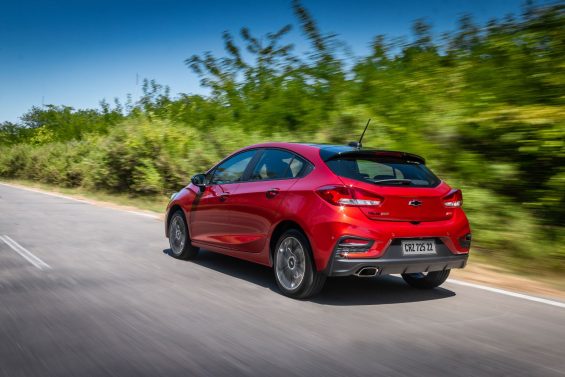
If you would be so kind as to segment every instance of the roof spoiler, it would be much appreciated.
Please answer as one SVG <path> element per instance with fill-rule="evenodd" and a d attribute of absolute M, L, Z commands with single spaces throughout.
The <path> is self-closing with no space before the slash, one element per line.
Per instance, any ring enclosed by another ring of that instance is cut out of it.
<path fill-rule="evenodd" d="M 368 150 L 349 150 L 347 151 L 342 151 L 334 153 L 329 153 L 322 155 L 323 161 L 328 161 L 336 158 L 351 157 L 378 157 L 396 159 L 400 159 L 411 162 L 415 162 L 421 164 L 425 164 L 425 159 L 422 157 L 411 153 L 394 151 Z"/>

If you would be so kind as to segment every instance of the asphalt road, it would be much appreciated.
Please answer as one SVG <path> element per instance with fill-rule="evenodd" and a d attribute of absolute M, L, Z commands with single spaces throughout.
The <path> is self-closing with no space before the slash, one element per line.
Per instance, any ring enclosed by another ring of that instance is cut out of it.
<path fill-rule="evenodd" d="M 321 295 L 310 301 L 295 301 L 278 294 L 270 269 L 205 251 L 195 263 L 170 258 L 161 220 L 0 185 L 0 365 L 0 376 L 237 376 L 241 375 L 296 376 L 565 376 L 565 309 L 448 283 L 432 291 L 412 290 L 398 277 L 364 279 L 354 278 L 330 279 Z M 18 248 L 11 240 L 22 246 L 38 259 Z"/>

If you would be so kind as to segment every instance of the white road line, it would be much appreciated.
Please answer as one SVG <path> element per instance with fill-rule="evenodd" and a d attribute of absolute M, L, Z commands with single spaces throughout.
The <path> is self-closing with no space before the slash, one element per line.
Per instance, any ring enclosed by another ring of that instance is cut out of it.
<path fill-rule="evenodd" d="M 497 288 L 467 282 L 453 279 L 448 279 L 446 283 L 450 283 L 463 286 L 470 287 L 487 291 L 513 297 L 531 301 L 541 303 L 558 307 L 565 308 L 565 303 L 542 298 L 523 294 L 509 291 Z"/>
<path fill-rule="evenodd" d="M 0 236 L 0 240 L 7 244 L 11 248 L 15 251 L 21 256 L 37 268 L 41 270 L 46 269 L 52 268 L 46 263 L 26 249 L 8 236 L 4 235 L 5 236 Z"/>
<path fill-rule="evenodd" d="M 73 201 L 89 204 L 92 204 L 86 200 L 79 199 L 63 195 L 64 194 L 51 193 L 39 190 L 32 188 L 16 186 L 11 184 L 0 182 L 0 185 L 32 192 L 38 193 L 49 196 L 54 197 L 66 199 Z"/>
<path fill-rule="evenodd" d="M 140 216 L 141 216 L 154 219 L 159 219 L 159 216 L 149 213 L 142 212 L 129 210 L 125 210 L 126 212 Z"/>
<path fill-rule="evenodd" d="M 31 188 L 26 188 L 2 182 L 0 182 L 0 185 L 32 192 L 41 194 L 53 197 L 60 198 L 91 205 L 103 208 L 106 208 L 123 212 L 125 212 L 149 218 L 160 220 L 160 217 L 157 215 L 145 212 L 140 211 L 136 211 L 118 208 L 111 207 L 97 204 L 88 200 L 79 199 L 61 194 L 55 193 L 51 193 Z"/>

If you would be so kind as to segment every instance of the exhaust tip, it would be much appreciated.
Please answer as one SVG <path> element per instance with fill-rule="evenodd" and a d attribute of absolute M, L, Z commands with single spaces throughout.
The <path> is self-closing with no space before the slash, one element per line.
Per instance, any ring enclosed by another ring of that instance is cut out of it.
<path fill-rule="evenodd" d="M 376 276 L 378 272 L 378 268 L 376 267 L 363 267 L 355 273 L 356 276 L 361 277 L 372 277 Z"/>

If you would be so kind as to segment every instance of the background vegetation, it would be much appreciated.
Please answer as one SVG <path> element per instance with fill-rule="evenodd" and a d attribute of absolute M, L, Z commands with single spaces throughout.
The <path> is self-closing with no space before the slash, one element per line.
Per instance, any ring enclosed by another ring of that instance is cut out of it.
<path fill-rule="evenodd" d="M 459 29 L 434 40 L 430 26 L 420 19 L 414 23 L 412 36 L 401 42 L 375 36 L 370 55 L 354 58 L 344 50 L 343 43 L 319 30 L 312 16 L 297 2 L 292 3 L 299 25 L 311 48 L 305 53 L 293 53 L 293 46 L 284 42 L 289 25 L 259 38 L 243 27 L 238 37 L 224 32 L 225 56 L 219 57 L 206 53 L 188 58 L 185 63 L 211 92 L 208 96 L 182 94 L 172 97 L 167 87 L 145 79 L 142 98 L 125 104 L 101 102 L 99 109 L 78 110 L 65 106 L 33 107 L 16 123 L 0 123 L 0 177 L 31 180 L 63 186 L 150 197 L 165 195 L 187 183 L 191 174 L 203 171 L 231 151 L 252 143 L 269 140 L 284 140 L 346 143 L 359 135 L 368 117 L 374 119 L 363 143 L 368 146 L 409 151 L 425 156 L 435 173 L 464 190 L 465 207 L 474 229 L 475 249 L 493 259 L 516 262 L 527 268 L 565 271 L 565 5 L 525 6 L 520 16 L 491 21 L 486 25 L 476 25 L 468 15 L 459 19 Z"/>

